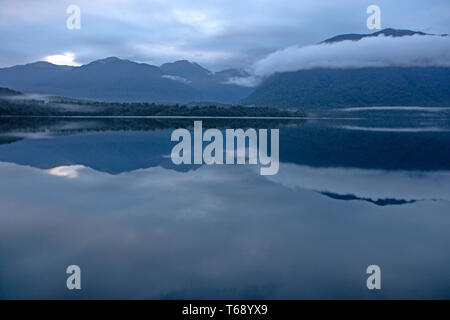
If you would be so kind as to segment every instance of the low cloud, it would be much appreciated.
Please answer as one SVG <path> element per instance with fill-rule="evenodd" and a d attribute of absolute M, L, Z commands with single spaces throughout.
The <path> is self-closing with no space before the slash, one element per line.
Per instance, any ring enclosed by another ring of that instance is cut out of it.
<path fill-rule="evenodd" d="M 246 87 L 256 87 L 260 81 L 260 78 L 256 76 L 250 76 L 246 77 L 233 77 L 224 82 L 224 84 L 233 84 Z"/>
<path fill-rule="evenodd" d="M 179 76 L 169 75 L 163 75 L 162 78 L 165 78 L 176 81 L 186 84 L 192 83 L 191 82 L 191 81 L 185 78 Z"/>
<path fill-rule="evenodd" d="M 424 36 L 416 35 L 412 36 L 395 38 L 382 36 L 367 38 L 357 41 L 344 41 L 330 44 L 324 43 L 305 46 L 292 46 L 272 53 L 254 63 L 249 71 L 253 76 L 245 78 L 233 79 L 234 83 L 244 83 L 248 82 L 255 83 L 255 79 L 261 79 L 277 72 L 288 72 L 318 68 L 352 68 L 375 67 L 386 67 L 397 66 L 401 67 L 418 66 L 422 67 L 431 66 L 450 66 L 450 38 L 439 36 Z"/>

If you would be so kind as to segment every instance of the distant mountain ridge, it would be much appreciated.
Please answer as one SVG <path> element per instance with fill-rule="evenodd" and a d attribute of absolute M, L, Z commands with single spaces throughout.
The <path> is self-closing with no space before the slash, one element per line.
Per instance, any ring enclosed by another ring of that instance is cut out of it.
<path fill-rule="evenodd" d="M 37 93 L 57 95 L 78 98 L 85 98 L 106 101 L 149 102 L 168 103 L 183 103 L 201 101 L 215 101 L 223 103 L 232 103 L 240 101 L 251 92 L 252 88 L 244 87 L 227 83 L 223 73 L 214 73 L 193 62 L 183 60 L 164 64 L 160 67 L 144 63 L 139 63 L 114 57 L 102 59 L 77 67 L 56 65 L 44 61 L 0 69 L 0 87 L 6 87 L 16 89 L 28 93 Z M 238 70 L 233 70 L 234 74 L 243 72 Z"/>
<path fill-rule="evenodd" d="M 320 42 L 323 43 L 331 43 L 343 41 L 347 40 L 358 41 L 364 38 L 375 37 L 382 35 L 390 37 L 400 37 L 418 35 L 433 35 L 419 31 L 415 31 L 404 29 L 399 29 L 387 28 L 373 33 L 367 34 L 348 34 L 338 35 Z M 446 35 L 441 35 L 444 36 Z"/>

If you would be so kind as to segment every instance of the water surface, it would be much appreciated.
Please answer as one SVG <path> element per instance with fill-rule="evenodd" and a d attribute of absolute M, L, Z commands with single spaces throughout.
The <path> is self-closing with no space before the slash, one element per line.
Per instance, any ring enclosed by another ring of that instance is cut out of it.
<path fill-rule="evenodd" d="M 244 299 L 360 298 L 365 299 L 450 298 L 450 122 L 435 110 L 432 116 L 420 114 L 393 119 L 359 117 L 351 110 L 352 119 L 303 120 L 225 119 L 204 119 L 204 126 L 226 128 L 280 128 L 280 169 L 276 176 L 260 176 L 258 167 L 253 165 L 176 166 L 170 161 L 170 152 L 175 143 L 169 141 L 173 128 L 193 126 L 193 119 L 0 119 L 0 299 L 20 298 L 125 298 L 176 299 L 195 298 Z M 66 267 L 73 263 L 82 268 L 82 290 L 77 292 L 66 290 Z M 372 264 L 380 265 L 382 272 L 382 291 L 369 291 L 366 286 L 366 267 Z"/>

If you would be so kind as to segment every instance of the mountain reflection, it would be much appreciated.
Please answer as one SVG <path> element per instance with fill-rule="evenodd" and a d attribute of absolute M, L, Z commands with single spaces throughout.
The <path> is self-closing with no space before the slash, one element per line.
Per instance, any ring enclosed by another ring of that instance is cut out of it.
<path fill-rule="evenodd" d="M 449 134 L 445 132 L 367 132 L 335 128 L 336 122 L 310 122 L 280 126 L 280 171 L 275 176 L 260 176 L 258 166 L 174 166 L 170 159 L 170 129 L 146 130 L 95 130 L 97 123 L 86 131 L 74 132 L 75 123 L 67 123 L 64 130 L 47 129 L 47 138 L 23 138 L 0 146 L 0 298 L 163 298 L 174 299 L 197 298 L 255 299 L 338 298 L 448 298 L 450 257 L 448 253 L 450 215 L 450 173 Z M 83 269 L 83 290 L 76 294 L 65 289 L 65 268 L 73 263 Z M 365 288 L 367 265 L 381 265 L 383 272 L 383 290 L 375 294 Z"/>
<path fill-rule="evenodd" d="M 99 172 L 86 167 L 73 167 L 78 175 L 76 179 L 53 175 L 50 171 L 4 163 L 0 163 L 1 208 L 0 243 L 9 244 L 0 248 L 3 285 L 11 289 L 1 292 L 1 297 L 70 297 L 59 283 L 64 276 L 64 266 L 76 262 L 84 269 L 84 286 L 83 297 L 152 298 L 170 297 L 175 298 L 289 298 L 314 297 L 318 298 L 371 297 L 363 285 L 365 266 L 376 260 L 384 269 L 384 297 L 431 297 L 448 292 L 448 268 L 450 261 L 447 251 L 450 236 L 448 232 L 448 201 L 427 201 L 401 206 L 378 207 L 363 201 L 343 201 L 331 199 L 306 188 L 294 186 L 281 175 L 278 180 L 268 180 L 249 167 L 204 166 L 194 171 L 182 172 L 156 167 L 115 175 Z M 392 177 L 392 185 L 416 182 L 423 191 L 440 183 L 426 174 L 405 182 L 394 181 L 402 175 Z M 285 175 L 300 180 L 294 169 Z M 425 271 L 434 274 L 434 282 L 424 275 Z M 439 195 L 448 199 L 448 188 Z M 370 186 L 360 194 L 370 195 Z M 348 178 L 339 180 L 349 184 Z M 351 179 L 352 169 L 346 175 Z M 415 263 L 419 256 L 422 264 Z M 32 276 L 39 271 L 40 277 Z"/>
<path fill-rule="evenodd" d="M 179 127 L 192 128 L 193 119 L 83 119 L 36 119 L 24 118 L 19 120 L 9 119 L 0 120 L 0 139 L 4 144 L 0 146 L 0 161 L 10 162 L 47 169 L 59 166 L 79 164 L 101 171 L 116 174 L 143 168 L 161 166 L 183 171 L 197 168 L 184 166 L 180 167 L 174 166 L 168 157 L 174 144 L 169 140 L 172 130 Z M 358 126 L 370 128 L 365 120 L 334 120 L 322 121 L 286 120 L 208 119 L 203 121 L 205 128 L 217 126 L 221 128 L 280 128 L 280 161 L 314 167 L 340 167 L 393 170 L 450 170 L 450 134 L 442 122 L 439 130 L 427 130 L 429 123 L 425 120 L 408 121 L 399 128 L 383 119 L 384 126 L 389 125 L 390 130 L 348 130 L 348 122 Z M 411 124 L 417 125 L 415 131 L 411 131 Z M 380 128 L 372 120 L 371 127 Z"/>

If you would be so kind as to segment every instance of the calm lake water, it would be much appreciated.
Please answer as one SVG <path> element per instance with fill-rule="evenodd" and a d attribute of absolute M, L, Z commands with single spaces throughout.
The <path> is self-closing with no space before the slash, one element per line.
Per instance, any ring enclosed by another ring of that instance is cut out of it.
<path fill-rule="evenodd" d="M 353 112 L 344 115 L 352 119 L 262 120 L 203 120 L 204 126 L 224 128 L 280 128 L 280 167 L 277 175 L 261 176 L 257 165 L 217 165 L 177 166 L 172 163 L 170 153 L 175 143 L 169 140 L 173 128 L 185 127 L 192 129 L 193 119 L 86 119 L 0 118 L 0 299 L 29 298 L 117 298 L 182 299 L 189 298 L 248 299 L 359 298 L 363 299 L 450 298 L 450 120 L 436 112 L 398 117 L 360 118 Z M 69 291 L 66 287 L 66 267 L 75 264 L 82 269 L 82 291 Z M 366 268 L 373 263 L 381 268 L 381 290 L 368 290 Z"/>

